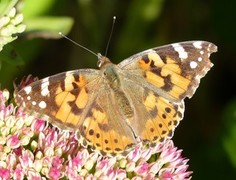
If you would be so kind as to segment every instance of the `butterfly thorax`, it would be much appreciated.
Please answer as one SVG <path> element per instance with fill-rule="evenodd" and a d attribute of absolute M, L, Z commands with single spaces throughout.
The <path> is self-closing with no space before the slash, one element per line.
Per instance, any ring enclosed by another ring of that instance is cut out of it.
<path fill-rule="evenodd" d="M 114 90 L 118 90 L 120 87 L 120 79 L 117 70 L 117 66 L 111 62 L 108 58 L 104 56 L 100 56 L 98 62 L 97 62 L 99 69 L 100 67 L 102 77 L 104 78 L 104 82 L 105 82 Z"/>
<path fill-rule="evenodd" d="M 118 72 L 120 69 L 118 71 L 118 67 L 114 64 L 107 58 L 103 56 L 101 59 L 99 59 L 98 63 L 102 73 L 102 77 L 104 78 L 104 82 L 106 82 L 106 83 L 111 90 L 113 95 L 114 103 L 116 103 L 118 106 L 121 112 L 125 117 L 125 118 L 129 118 L 133 117 L 134 112 L 127 97 L 122 88 L 122 85 L 120 77 Z"/>

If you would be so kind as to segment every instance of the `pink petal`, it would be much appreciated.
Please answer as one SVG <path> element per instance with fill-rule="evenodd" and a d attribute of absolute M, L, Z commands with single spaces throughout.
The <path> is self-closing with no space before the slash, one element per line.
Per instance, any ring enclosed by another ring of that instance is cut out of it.
<path fill-rule="evenodd" d="M 7 168 L 0 167 L 0 176 L 3 180 L 7 180 L 10 179 L 10 170 L 6 169 Z"/>
<path fill-rule="evenodd" d="M 46 126 L 46 122 L 44 120 L 38 119 L 32 123 L 31 128 L 32 130 L 37 131 L 43 131 L 44 130 Z"/>
<path fill-rule="evenodd" d="M 24 175 L 23 171 L 21 167 L 17 167 L 14 171 L 13 175 L 13 179 L 20 180 L 22 180 L 24 176 Z"/>
<path fill-rule="evenodd" d="M 12 135 L 7 141 L 7 146 L 8 146 L 14 149 L 14 148 L 18 148 L 20 145 L 20 141 L 17 136 L 18 135 Z"/>
<path fill-rule="evenodd" d="M 13 169 L 15 167 L 16 163 L 16 156 L 12 153 L 8 155 L 6 161 L 6 162 L 8 165 L 8 169 L 11 168 Z"/>
<path fill-rule="evenodd" d="M 137 145 L 134 150 L 133 150 L 128 154 L 127 158 L 130 160 L 135 162 L 139 160 L 141 156 L 140 147 L 140 145 Z"/>
<path fill-rule="evenodd" d="M 52 166 L 55 167 L 59 168 L 62 167 L 63 159 L 58 157 L 54 157 L 52 161 Z"/>
<path fill-rule="evenodd" d="M 29 150 L 24 150 L 23 152 L 22 150 L 22 154 L 19 158 L 20 162 L 23 168 L 27 168 L 26 169 L 33 166 L 33 161 L 34 157 L 32 153 L 33 152 L 27 151 Z"/>
<path fill-rule="evenodd" d="M 52 179 L 59 179 L 59 178 L 61 174 L 60 175 L 60 170 L 54 167 L 52 167 L 49 172 L 49 177 Z"/>
<path fill-rule="evenodd" d="M 149 169 L 149 164 L 146 162 L 142 162 L 136 167 L 135 172 L 137 172 L 137 174 L 142 175 L 144 175 L 148 173 Z"/>

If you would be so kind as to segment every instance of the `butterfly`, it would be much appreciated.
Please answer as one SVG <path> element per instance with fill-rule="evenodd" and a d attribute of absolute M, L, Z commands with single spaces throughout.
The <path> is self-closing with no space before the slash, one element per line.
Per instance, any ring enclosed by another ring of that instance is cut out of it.
<path fill-rule="evenodd" d="M 105 155 L 127 154 L 137 143 L 141 142 L 151 144 L 156 144 L 172 137 L 175 129 L 183 117 L 184 111 L 184 100 L 186 97 L 191 98 L 199 85 L 201 79 L 213 65 L 210 61 L 210 54 L 217 51 L 217 47 L 212 43 L 204 41 L 188 41 L 186 42 L 176 43 L 150 49 L 134 55 L 124 60 L 118 64 L 114 64 L 106 57 L 98 54 L 98 63 L 99 70 L 93 69 L 81 69 L 69 71 L 54 75 L 32 83 L 17 92 L 15 98 L 17 104 L 28 112 L 36 112 L 44 116 L 49 122 L 63 130 L 67 130 L 76 131 L 81 142 L 85 146 L 90 145 L 96 150 Z"/>

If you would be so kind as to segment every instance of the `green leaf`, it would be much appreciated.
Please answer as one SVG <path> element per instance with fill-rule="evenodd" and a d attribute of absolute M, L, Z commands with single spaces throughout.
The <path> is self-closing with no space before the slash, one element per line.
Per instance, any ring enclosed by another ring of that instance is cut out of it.
<path fill-rule="evenodd" d="M 57 0 L 39 0 L 41 1 L 35 0 L 24 0 L 24 6 L 22 8 L 22 13 L 24 14 L 24 18 L 26 19 L 43 15 L 44 14 L 49 11 L 50 11 L 50 10 L 54 5 L 56 1 Z"/>
<path fill-rule="evenodd" d="M 29 34 L 27 35 L 31 37 L 30 38 L 40 37 L 47 38 L 53 38 L 57 39 L 62 37 L 57 33 L 61 32 L 64 34 L 68 34 L 72 27 L 73 23 L 73 19 L 69 17 L 50 17 L 46 16 L 48 17 L 39 17 L 25 20 L 24 23 L 25 23 L 27 28 L 25 32 Z"/>
<path fill-rule="evenodd" d="M 229 103 L 224 112 L 223 122 L 224 122 L 225 131 L 223 141 L 223 145 L 226 152 L 229 158 L 229 159 L 236 169 L 236 100 L 235 100 L 230 103 Z"/>
<path fill-rule="evenodd" d="M 0 0 L 0 17 L 6 15 L 15 5 L 18 1 L 19 0 Z"/>
<path fill-rule="evenodd" d="M 6 45 L 0 53 L 0 62 L 3 61 L 4 61 L 11 64 L 15 65 L 15 66 L 24 64 L 24 62 L 22 58 L 21 57 L 12 46 L 8 45 Z"/>

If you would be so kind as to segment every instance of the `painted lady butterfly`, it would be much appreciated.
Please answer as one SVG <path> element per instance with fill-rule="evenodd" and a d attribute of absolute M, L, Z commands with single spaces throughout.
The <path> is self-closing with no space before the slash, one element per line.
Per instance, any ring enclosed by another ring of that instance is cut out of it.
<path fill-rule="evenodd" d="M 77 131 L 79 136 L 83 139 L 83 145 L 90 145 L 104 154 L 125 154 L 131 146 L 136 144 L 140 141 L 148 143 L 157 143 L 172 137 L 175 128 L 183 117 L 184 109 L 184 98 L 187 97 L 191 98 L 198 86 L 201 79 L 213 65 L 209 60 L 210 54 L 217 51 L 217 47 L 211 43 L 203 41 L 190 41 L 188 42 L 177 43 L 150 49 L 134 55 L 126 59 L 117 65 L 113 64 L 109 59 L 99 54 L 98 63 L 100 70 L 90 69 L 81 69 L 62 73 L 34 82 L 20 90 L 16 95 L 16 100 L 17 104 L 29 112 L 36 112 L 45 116 L 52 124 L 57 126 L 62 129 Z"/>

